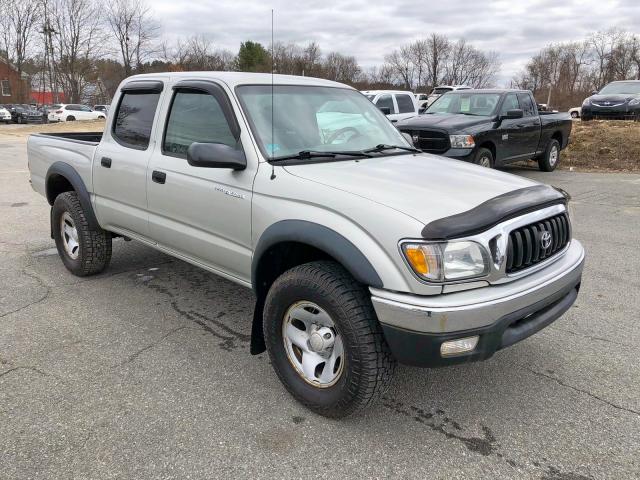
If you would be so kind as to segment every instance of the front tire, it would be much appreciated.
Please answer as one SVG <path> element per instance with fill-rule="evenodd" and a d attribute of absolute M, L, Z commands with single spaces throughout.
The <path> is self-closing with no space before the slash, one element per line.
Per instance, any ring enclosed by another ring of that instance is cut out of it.
<path fill-rule="evenodd" d="M 91 228 L 88 222 L 76 192 L 65 192 L 56 197 L 52 211 L 52 229 L 58 253 L 65 267 L 73 274 L 81 277 L 101 273 L 109 264 L 112 252 L 112 238 L 110 233 L 100 228 Z"/>
<path fill-rule="evenodd" d="M 335 418 L 345 417 L 365 408 L 382 395 L 390 383 L 396 364 L 387 344 L 366 289 L 338 264 L 326 261 L 303 264 L 288 270 L 277 279 L 269 290 L 265 303 L 263 325 L 265 341 L 273 367 L 285 387 L 299 402 L 320 415 Z"/>
<path fill-rule="evenodd" d="M 549 143 L 545 152 L 544 156 L 538 160 L 539 168 L 541 171 L 550 172 L 554 170 L 557 166 L 560 160 L 560 145 L 558 141 L 553 138 Z"/>
<path fill-rule="evenodd" d="M 579 116 L 578 112 L 574 112 L 576 111 L 570 113 L 571 117 L 571 118 L 575 119 L 579 118 Z"/>
<path fill-rule="evenodd" d="M 474 160 L 475 164 L 488 168 L 493 168 L 494 164 L 494 159 L 491 150 L 484 148 L 480 148 L 478 151 Z"/>

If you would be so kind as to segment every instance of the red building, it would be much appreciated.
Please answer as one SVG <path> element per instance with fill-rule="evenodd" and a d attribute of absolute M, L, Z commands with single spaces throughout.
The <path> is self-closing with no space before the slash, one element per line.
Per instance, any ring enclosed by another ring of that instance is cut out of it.
<path fill-rule="evenodd" d="M 58 92 L 57 96 L 54 96 L 54 93 L 50 91 L 36 91 L 32 90 L 30 96 L 30 102 L 35 103 L 39 105 L 50 105 L 56 103 L 66 103 L 66 99 L 63 92 Z"/>
<path fill-rule="evenodd" d="M 29 81 L 29 76 L 24 72 L 20 75 L 14 66 L 4 57 L 0 57 L 0 104 L 23 103 L 27 103 L 30 92 Z"/>

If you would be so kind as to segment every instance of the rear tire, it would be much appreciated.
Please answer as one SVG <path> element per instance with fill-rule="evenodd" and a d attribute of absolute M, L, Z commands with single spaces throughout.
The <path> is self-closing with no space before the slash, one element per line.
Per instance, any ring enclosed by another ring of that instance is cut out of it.
<path fill-rule="evenodd" d="M 112 238 L 110 233 L 98 227 L 94 229 L 90 227 L 76 192 L 66 192 L 57 196 L 54 202 L 51 218 L 53 235 L 60 258 L 67 269 L 73 274 L 81 277 L 101 273 L 109 264 L 112 252 Z"/>
<path fill-rule="evenodd" d="M 576 111 L 570 113 L 571 117 L 571 118 L 575 119 L 579 118 L 579 116 L 578 112 L 574 112 Z"/>
<path fill-rule="evenodd" d="M 265 301 L 263 324 L 265 342 L 273 367 L 284 386 L 296 400 L 320 415 L 335 418 L 344 417 L 366 408 L 382 395 L 390 383 L 396 363 L 390 351 L 366 289 L 336 262 L 322 261 L 304 264 L 286 271 L 272 284 Z M 311 339 L 316 331 L 329 340 L 332 346 L 319 348 Z M 334 355 L 338 347 L 340 353 L 339 362 Z M 305 358 L 310 362 L 305 374 Z"/>
<path fill-rule="evenodd" d="M 76 120 L 74 116 L 70 115 L 66 117 L 66 121 L 74 121 Z"/>
<path fill-rule="evenodd" d="M 494 159 L 491 150 L 484 148 L 480 148 L 475 156 L 474 163 L 481 166 L 488 168 L 494 168 Z"/>
<path fill-rule="evenodd" d="M 544 156 L 538 160 L 539 169 L 542 171 L 549 172 L 554 171 L 560 161 L 560 145 L 558 141 L 553 138 L 549 143 L 545 152 Z"/>

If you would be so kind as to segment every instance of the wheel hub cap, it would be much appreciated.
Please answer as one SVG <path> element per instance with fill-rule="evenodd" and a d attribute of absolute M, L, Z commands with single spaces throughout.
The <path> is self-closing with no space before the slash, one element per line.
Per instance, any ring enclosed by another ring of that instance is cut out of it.
<path fill-rule="evenodd" d="M 79 242 L 77 229 L 71 215 L 65 211 L 60 220 L 60 230 L 63 246 L 68 256 L 74 260 L 78 258 L 79 252 Z"/>
<path fill-rule="evenodd" d="M 329 314 L 315 303 L 303 301 L 294 304 L 286 312 L 283 320 L 282 337 L 289 362 L 303 379 L 314 386 L 322 388 L 330 387 L 336 383 L 342 374 L 345 362 L 342 338 L 337 331 L 334 323 Z"/>

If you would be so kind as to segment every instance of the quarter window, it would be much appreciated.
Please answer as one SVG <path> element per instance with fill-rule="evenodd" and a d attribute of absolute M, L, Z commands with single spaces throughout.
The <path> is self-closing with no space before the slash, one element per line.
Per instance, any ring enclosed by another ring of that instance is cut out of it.
<path fill-rule="evenodd" d="M 415 111 L 413 101 L 409 95 L 401 94 L 403 95 L 396 95 L 396 100 L 398 107 L 399 113 L 410 113 Z"/>
<path fill-rule="evenodd" d="M 186 158 L 187 150 L 192 143 L 220 143 L 236 148 L 238 143 L 233 135 L 220 104 L 214 96 L 197 90 L 184 89 L 176 92 L 171 107 L 167 122 L 163 146 L 163 151 L 171 155 Z"/>
<path fill-rule="evenodd" d="M 116 140 L 128 147 L 145 150 L 148 146 L 154 117 L 160 94 L 155 92 L 139 91 L 133 91 L 123 92 L 117 111 L 113 129 L 113 135 Z"/>

